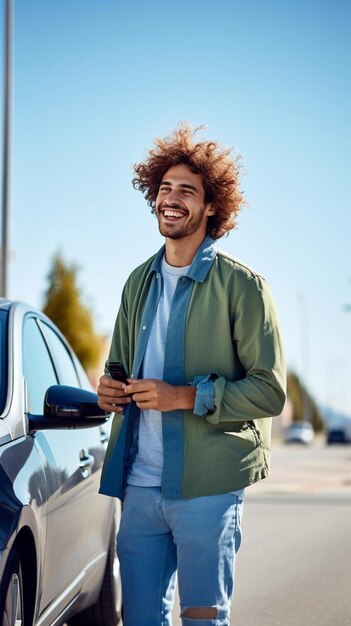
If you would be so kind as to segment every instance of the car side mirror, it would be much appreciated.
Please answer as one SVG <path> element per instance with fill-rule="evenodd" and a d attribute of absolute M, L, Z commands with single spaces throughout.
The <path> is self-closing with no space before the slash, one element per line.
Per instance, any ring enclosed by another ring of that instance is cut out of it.
<path fill-rule="evenodd" d="M 38 430 L 55 429 L 68 429 L 87 428 L 101 425 L 105 423 L 111 414 L 104 411 L 98 406 L 97 401 L 98 397 L 95 393 L 79 388 L 62 385 L 55 385 L 48 388 L 44 400 L 43 415 L 35 415 L 28 413 L 29 431 L 31 433 Z"/>

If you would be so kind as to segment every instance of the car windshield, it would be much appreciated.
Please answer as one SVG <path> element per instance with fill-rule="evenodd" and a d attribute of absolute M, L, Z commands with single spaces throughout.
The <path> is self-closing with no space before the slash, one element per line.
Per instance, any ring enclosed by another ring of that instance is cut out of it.
<path fill-rule="evenodd" d="M 5 405 L 7 392 L 7 319 L 8 315 L 6 311 L 0 309 L 0 415 L 2 414 Z"/>

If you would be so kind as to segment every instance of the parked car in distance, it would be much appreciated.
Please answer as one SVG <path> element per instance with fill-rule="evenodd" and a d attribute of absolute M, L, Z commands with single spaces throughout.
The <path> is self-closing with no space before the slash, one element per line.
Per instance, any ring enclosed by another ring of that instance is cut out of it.
<path fill-rule="evenodd" d="M 337 417 L 330 420 L 327 426 L 327 444 L 344 444 L 351 443 L 351 417 Z"/>
<path fill-rule="evenodd" d="M 66 622 L 68 626 L 115 626 L 120 623 L 121 603 L 118 562 L 115 547 L 115 538 L 120 516 L 118 501 L 98 494 L 101 468 L 110 431 L 110 415 L 103 412 L 97 404 L 97 398 L 80 363 L 60 332 L 48 318 L 25 304 L 0 299 L 0 626 L 58 626 Z"/>
<path fill-rule="evenodd" d="M 313 442 L 314 438 L 314 430 L 310 422 L 303 420 L 292 422 L 294 423 L 288 426 L 284 434 L 284 439 L 285 443 L 294 443 L 309 444 Z"/>

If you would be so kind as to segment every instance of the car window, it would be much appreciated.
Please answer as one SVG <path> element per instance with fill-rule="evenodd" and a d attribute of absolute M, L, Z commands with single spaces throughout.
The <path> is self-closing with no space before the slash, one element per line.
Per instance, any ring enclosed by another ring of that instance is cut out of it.
<path fill-rule="evenodd" d="M 45 323 L 40 320 L 40 326 L 43 332 L 54 361 L 60 384 L 76 387 L 80 387 L 79 379 L 72 359 L 66 347 L 61 339 L 53 329 Z"/>
<path fill-rule="evenodd" d="M 0 310 L 0 414 L 3 412 L 6 400 L 7 392 L 7 318 L 8 316 L 7 311 Z"/>
<path fill-rule="evenodd" d="M 23 330 L 23 374 L 27 384 L 28 398 L 29 405 L 28 410 L 34 414 L 43 414 L 44 399 L 46 391 L 49 387 L 58 383 L 54 367 L 43 337 L 34 317 L 25 319 Z"/>
<path fill-rule="evenodd" d="M 82 388 L 90 391 L 94 391 L 94 389 L 86 373 L 78 359 L 75 362 L 80 382 Z"/>

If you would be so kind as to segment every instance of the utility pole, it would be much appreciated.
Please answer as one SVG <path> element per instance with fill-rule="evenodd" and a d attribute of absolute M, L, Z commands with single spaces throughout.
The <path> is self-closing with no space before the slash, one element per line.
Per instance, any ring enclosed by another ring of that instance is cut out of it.
<path fill-rule="evenodd" d="M 299 296 L 300 310 L 300 330 L 301 352 L 301 373 L 304 374 L 304 380 L 302 380 L 303 397 L 302 401 L 303 407 L 303 419 L 307 421 L 311 421 L 311 409 L 310 402 L 307 390 L 308 386 L 309 370 L 309 339 L 308 316 L 308 307 L 306 299 L 304 295 L 300 294 Z"/>
<path fill-rule="evenodd" d="M 0 285 L 0 296 L 7 297 L 7 272 L 8 250 L 8 234 L 9 228 L 8 224 L 9 204 L 10 172 L 10 134 L 11 112 L 11 80 L 12 58 L 12 37 L 13 5 L 12 0 L 5 0 L 4 21 L 4 92 L 3 115 L 3 160 L 2 183 L 2 210 L 1 233 L 1 262 Z"/>
<path fill-rule="evenodd" d="M 345 304 L 343 308 L 344 312 L 351 312 L 351 303 L 346 303 L 348 304 Z M 349 277 L 349 281 L 351 284 L 351 277 Z"/>

